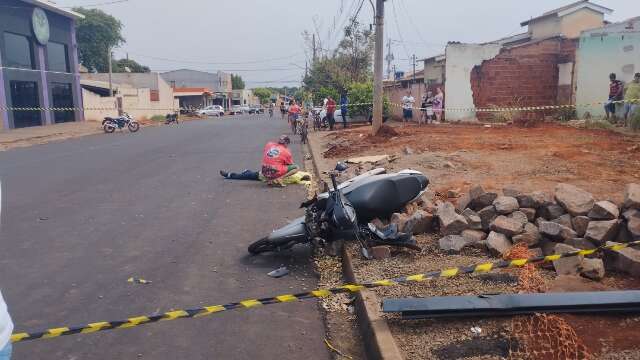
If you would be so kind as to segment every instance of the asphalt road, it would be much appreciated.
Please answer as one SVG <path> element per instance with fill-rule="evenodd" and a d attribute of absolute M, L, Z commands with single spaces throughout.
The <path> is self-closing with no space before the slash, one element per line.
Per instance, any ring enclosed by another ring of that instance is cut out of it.
<path fill-rule="evenodd" d="M 269 188 L 259 182 L 231 182 L 219 177 L 218 169 L 258 168 L 264 143 L 286 131 L 287 125 L 277 117 L 246 115 L 189 122 L 171 126 L 144 128 L 138 133 L 101 134 L 33 147 L 0 152 L 0 175 L 3 185 L 2 223 L 0 230 L 0 284 L 18 331 L 30 331 L 152 314 L 176 309 L 218 304 L 312 289 L 317 282 L 311 271 L 308 248 L 300 248 L 293 254 L 247 257 L 246 245 L 300 214 L 298 206 L 305 193 L 301 187 Z M 324 343 L 324 326 L 316 302 L 307 301 L 248 310 L 231 311 L 208 317 L 164 322 L 127 329 L 14 344 L 14 359 L 329 359 Z M 288 265 L 293 274 L 280 279 L 272 279 L 265 274 L 282 264 Z M 153 282 L 147 285 L 127 283 L 133 275 Z M 299 145 L 293 145 L 294 157 L 301 161 Z"/>

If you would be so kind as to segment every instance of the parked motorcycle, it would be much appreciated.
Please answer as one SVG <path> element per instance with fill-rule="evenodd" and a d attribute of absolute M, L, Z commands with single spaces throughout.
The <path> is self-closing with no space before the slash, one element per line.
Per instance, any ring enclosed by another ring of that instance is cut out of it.
<path fill-rule="evenodd" d="M 247 251 L 254 255 L 266 252 L 287 250 L 297 244 L 310 243 L 316 249 L 323 248 L 329 243 L 338 239 L 355 239 L 361 244 L 363 256 L 370 259 L 369 246 L 390 245 L 419 250 L 411 234 L 399 234 L 397 227 L 391 226 L 381 230 L 368 223 L 375 218 L 388 218 L 395 212 L 399 212 L 409 203 L 416 200 L 425 192 L 429 182 L 426 176 L 417 171 L 405 170 L 390 174 L 384 174 L 385 169 L 376 169 L 344 182 L 338 186 L 332 174 L 333 189 L 327 193 L 320 194 L 301 205 L 305 210 L 305 216 L 299 218 L 250 245 Z"/>
<path fill-rule="evenodd" d="M 178 114 L 177 112 L 172 114 L 167 114 L 165 117 L 165 124 L 168 125 L 173 123 L 177 124 L 179 123 Z"/>
<path fill-rule="evenodd" d="M 105 117 L 102 123 L 105 133 L 113 133 L 117 129 L 123 129 L 126 127 L 132 132 L 137 132 L 140 127 L 139 123 L 128 114 L 124 113 L 123 115 L 115 118 Z"/>

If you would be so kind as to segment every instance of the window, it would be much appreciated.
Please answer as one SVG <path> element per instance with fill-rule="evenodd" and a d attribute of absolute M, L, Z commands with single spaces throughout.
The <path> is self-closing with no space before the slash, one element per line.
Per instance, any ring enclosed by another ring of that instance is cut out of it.
<path fill-rule="evenodd" d="M 10 81 L 10 87 L 12 106 L 16 108 L 40 108 L 39 101 L 38 87 L 36 82 L 22 81 Z M 41 111 L 37 110 L 13 110 L 14 128 L 20 128 L 41 125 Z"/>
<path fill-rule="evenodd" d="M 35 69 L 34 62 L 34 58 L 32 41 L 26 36 L 5 32 L 4 35 L 4 44 L 5 46 L 3 54 L 3 60 L 6 67 L 30 69 Z"/>
<path fill-rule="evenodd" d="M 54 108 L 73 108 L 74 106 L 72 89 L 72 85 L 68 83 L 57 83 L 55 82 L 51 84 L 52 98 L 52 103 Z M 54 119 L 55 123 L 70 122 L 75 120 L 74 114 L 74 110 L 58 110 L 54 112 Z"/>
<path fill-rule="evenodd" d="M 64 44 L 52 42 L 47 42 L 47 70 L 51 71 L 70 73 L 69 64 L 69 59 L 68 55 L 67 46 Z"/>

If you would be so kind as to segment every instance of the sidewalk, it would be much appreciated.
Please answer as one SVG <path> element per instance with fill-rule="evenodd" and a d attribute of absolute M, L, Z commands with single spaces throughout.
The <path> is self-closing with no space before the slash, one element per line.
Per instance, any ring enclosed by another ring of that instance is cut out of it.
<path fill-rule="evenodd" d="M 0 151 L 3 151 L 19 147 L 23 147 L 55 141 L 59 141 L 71 138 L 100 133 L 102 130 L 100 123 L 92 121 L 85 121 L 83 122 L 73 122 L 51 125 L 0 131 Z"/>

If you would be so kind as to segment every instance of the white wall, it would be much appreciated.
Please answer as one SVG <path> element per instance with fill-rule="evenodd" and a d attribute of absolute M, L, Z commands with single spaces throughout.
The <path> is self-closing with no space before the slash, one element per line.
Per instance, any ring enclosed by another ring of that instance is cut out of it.
<path fill-rule="evenodd" d="M 446 108 L 474 108 L 473 95 L 471 88 L 471 71 L 477 65 L 481 65 L 483 61 L 492 59 L 499 54 L 501 47 L 499 44 L 487 44 L 483 45 L 475 44 L 449 44 L 446 48 L 446 73 L 445 96 L 445 104 Z M 446 113 L 446 120 L 459 120 L 470 121 L 475 120 L 475 111 L 451 111 Z"/>
<path fill-rule="evenodd" d="M 583 33 L 580 39 L 580 44 L 577 54 L 576 72 L 577 76 L 577 84 L 576 99 L 578 116 L 583 117 L 588 112 L 594 117 L 600 117 L 605 115 L 603 105 L 594 103 L 607 101 L 609 89 L 609 73 L 616 73 L 619 80 L 626 83 L 631 81 L 635 72 L 640 72 L 640 19 L 635 19 L 632 23 L 627 22 L 616 24 L 603 28 L 591 30 Z"/>

